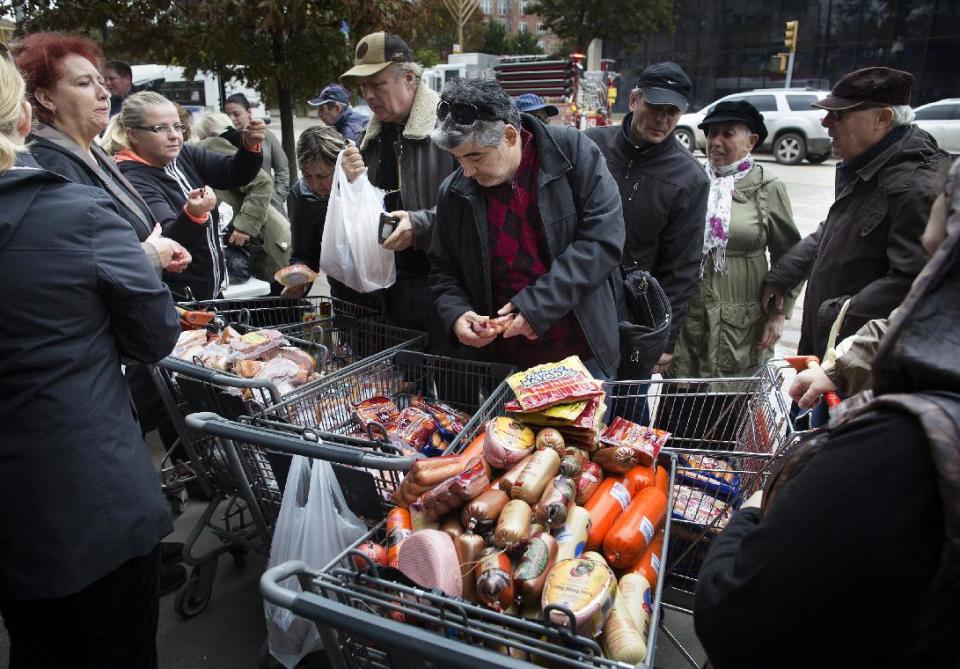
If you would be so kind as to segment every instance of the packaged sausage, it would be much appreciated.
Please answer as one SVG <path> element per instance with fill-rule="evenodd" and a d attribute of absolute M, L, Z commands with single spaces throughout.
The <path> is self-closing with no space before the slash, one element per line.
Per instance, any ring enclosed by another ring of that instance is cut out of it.
<path fill-rule="evenodd" d="M 407 509 L 399 508 L 394 508 L 388 513 L 386 521 L 387 559 L 388 566 L 395 568 L 398 566 L 399 547 L 406 538 L 412 534 L 412 524 L 410 514 Z"/>
<path fill-rule="evenodd" d="M 436 429 L 436 422 L 429 413 L 415 407 L 408 407 L 401 411 L 395 421 L 391 424 L 386 426 L 388 434 L 395 443 L 409 446 L 418 451 L 422 451 L 428 446 L 431 436 Z M 428 453 L 428 455 L 441 455 L 441 453 Z"/>
<path fill-rule="evenodd" d="M 563 451 L 564 447 L 564 439 L 560 432 L 553 428 L 544 428 L 539 431 L 536 436 L 535 445 L 538 450 L 547 448 L 551 448 L 555 450 L 559 453 Z"/>
<path fill-rule="evenodd" d="M 662 554 L 664 539 L 664 530 L 660 529 L 655 536 L 653 541 L 649 544 L 639 559 L 627 569 L 627 572 L 633 572 L 638 573 L 646 578 L 649 583 L 651 588 L 655 588 L 660 575 Z"/>
<path fill-rule="evenodd" d="M 512 568 L 509 557 L 503 551 L 483 557 L 476 568 L 476 591 L 477 601 L 496 611 L 504 611 L 514 602 L 514 587 L 512 575 Z"/>
<path fill-rule="evenodd" d="M 662 491 L 655 487 L 647 487 L 639 492 L 626 509 L 616 520 L 603 540 L 603 555 L 611 566 L 617 568 L 626 568 L 636 562 L 653 539 L 656 531 L 664 520 L 666 515 L 668 500 Z"/>
<path fill-rule="evenodd" d="M 626 611 L 630 615 L 631 619 L 641 633 L 645 637 L 649 628 L 650 619 L 652 615 L 652 585 L 645 577 L 637 573 L 627 573 L 622 576 L 618 583 L 618 596 L 622 598 Z"/>
<path fill-rule="evenodd" d="M 509 468 L 533 452 L 535 441 L 534 433 L 531 429 L 512 419 L 503 417 L 496 417 L 486 425 L 485 435 L 484 458 L 494 467 L 500 469 Z"/>
<path fill-rule="evenodd" d="M 532 514 L 531 507 L 523 500 L 511 500 L 504 507 L 499 517 L 494 536 L 494 545 L 499 548 L 511 548 L 528 537 Z"/>
<path fill-rule="evenodd" d="M 590 526 L 590 514 L 582 507 L 575 505 L 568 509 L 566 522 L 556 535 L 558 546 L 558 560 L 576 557 L 582 554 L 585 548 Z"/>
<path fill-rule="evenodd" d="M 485 546 L 483 539 L 478 535 L 468 531 L 460 535 L 455 542 L 460 568 L 462 583 L 463 597 L 472 602 L 476 602 L 476 568 L 480 559 L 480 555 Z"/>
<path fill-rule="evenodd" d="M 446 533 L 456 542 L 460 535 L 463 534 L 464 529 L 460 523 L 460 521 L 456 514 L 454 514 L 443 520 L 440 525 L 440 530 Z"/>
<path fill-rule="evenodd" d="M 592 377 L 578 356 L 571 356 L 561 361 L 538 365 L 508 377 L 507 382 L 516 396 L 516 400 L 522 411 L 531 411 L 557 404 L 565 403 L 599 395 L 603 393 L 602 383 Z"/>
<path fill-rule="evenodd" d="M 512 467 L 498 479 L 493 482 L 493 486 L 503 490 L 509 494 L 513 486 L 519 478 L 526 465 L 533 456 L 527 456 Z"/>
<path fill-rule="evenodd" d="M 364 429 L 372 423 L 377 423 L 386 427 L 393 424 L 399 416 L 400 412 L 395 403 L 387 397 L 383 396 L 375 396 L 354 404 L 354 414 L 357 420 Z"/>
<path fill-rule="evenodd" d="M 640 465 L 629 470 L 624 476 L 624 484 L 628 489 L 632 495 L 636 495 L 643 488 L 651 486 L 655 484 L 656 465 Z"/>
<path fill-rule="evenodd" d="M 428 529 L 433 530 L 438 530 L 439 523 L 429 517 L 422 505 L 415 501 L 409 508 L 409 512 L 413 531 L 417 532 Z"/>
<path fill-rule="evenodd" d="M 377 543 L 367 541 L 360 544 L 355 549 L 368 557 L 370 562 L 378 566 L 387 566 L 387 550 L 381 545 Z M 361 557 L 354 556 L 354 564 L 358 571 L 364 571 L 369 569 L 369 563 Z"/>
<path fill-rule="evenodd" d="M 474 528 L 479 532 L 486 528 L 491 527 L 495 524 L 503 508 L 510 500 L 509 494 L 498 488 L 492 487 L 466 504 L 462 510 L 460 518 L 464 528 Z"/>
<path fill-rule="evenodd" d="M 531 539 L 527 545 L 514 574 L 514 580 L 520 591 L 520 596 L 524 603 L 539 602 L 548 572 L 556 560 L 558 545 L 554 537 L 548 534 L 542 534 Z"/>
<path fill-rule="evenodd" d="M 631 501 L 631 496 L 621 477 L 607 477 L 601 484 L 597 491 L 587 502 L 583 507 L 589 512 L 591 523 L 586 545 L 587 550 L 596 550 L 600 549 L 606 536 L 618 518 L 624 513 Z"/>
<path fill-rule="evenodd" d="M 594 453 L 592 458 L 593 462 L 599 465 L 607 473 L 611 474 L 622 475 L 640 464 L 644 457 L 640 450 L 630 446 L 602 447 Z"/>
<path fill-rule="evenodd" d="M 638 665 L 646 660 L 647 650 L 645 634 L 638 627 L 628 612 L 626 603 L 622 593 L 618 590 L 609 616 L 604 625 L 601 641 L 604 652 L 608 658 L 615 661 L 632 665 Z"/>
<path fill-rule="evenodd" d="M 549 606 L 559 606 L 568 609 L 574 614 L 577 628 L 574 633 L 590 638 L 599 635 L 612 607 L 617 588 L 616 579 L 611 569 L 601 560 L 580 557 L 557 562 L 549 572 L 542 594 L 541 604 L 544 611 Z M 558 611 L 551 610 L 549 614 L 551 621 L 558 625 L 569 627 L 570 623 L 569 618 Z"/>
<path fill-rule="evenodd" d="M 535 452 L 522 471 L 519 477 L 511 489 L 511 498 L 520 499 L 532 505 L 538 501 L 548 483 L 559 472 L 560 458 L 557 452 L 552 449 L 544 449 Z"/>
<path fill-rule="evenodd" d="M 602 470 L 600 466 L 594 463 L 584 463 L 580 476 L 575 480 L 576 484 L 576 503 L 582 506 L 589 500 L 599 487 L 604 478 Z"/>
<path fill-rule="evenodd" d="M 486 471 L 482 458 L 474 458 L 464 471 L 457 475 L 452 481 L 451 488 L 454 495 L 462 502 L 470 501 L 489 488 L 491 484 Z"/>
<path fill-rule="evenodd" d="M 549 481 L 534 509 L 534 516 L 538 522 L 551 529 L 560 529 L 566 522 L 568 507 L 573 503 L 575 495 L 575 485 L 572 479 L 561 475 Z"/>
<path fill-rule="evenodd" d="M 712 495 L 728 498 L 739 494 L 739 477 L 729 463 L 724 460 L 704 455 L 683 455 L 678 458 L 676 475 L 677 483 L 693 486 L 703 490 Z"/>
<path fill-rule="evenodd" d="M 602 434 L 600 438 L 601 444 L 614 447 L 626 446 L 637 450 L 640 456 L 640 460 L 637 464 L 652 464 L 656 459 L 661 449 L 670 436 L 669 432 L 659 429 L 642 426 L 620 417 L 616 417 Z"/>

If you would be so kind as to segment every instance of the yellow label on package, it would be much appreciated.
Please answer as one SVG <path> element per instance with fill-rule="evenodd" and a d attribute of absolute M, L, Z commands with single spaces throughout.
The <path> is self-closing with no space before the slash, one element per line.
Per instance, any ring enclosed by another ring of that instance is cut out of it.
<path fill-rule="evenodd" d="M 591 376 L 578 356 L 571 356 L 559 362 L 542 364 L 514 374 L 507 378 L 508 384 L 514 392 L 518 403 L 523 411 L 530 411 L 565 403 L 569 404 L 586 398 L 595 396 L 603 392 L 602 383 Z"/>

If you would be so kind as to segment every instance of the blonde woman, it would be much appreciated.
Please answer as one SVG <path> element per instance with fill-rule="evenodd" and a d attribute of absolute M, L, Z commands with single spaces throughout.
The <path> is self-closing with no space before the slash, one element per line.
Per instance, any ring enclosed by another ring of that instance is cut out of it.
<path fill-rule="evenodd" d="M 168 508 L 144 444 L 121 368 L 121 359 L 153 364 L 174 349 L 180 329 L 170 294 L 150 266 L 128 221 L 120 216 L 111 198 L 101 189 L 78 184 L 38 167 L 22 146 L 31 125 L 31 105 L 24 99 L 25 83 L 12 62 L 0 58 L 0 237 L 0 283 L 5 289 L 0 305 L 0 602 L 0 612 L 10 636 L 10 667 L 97 667 L 103 669 L 155 669 L 160 539 L 173 530 Z"/>

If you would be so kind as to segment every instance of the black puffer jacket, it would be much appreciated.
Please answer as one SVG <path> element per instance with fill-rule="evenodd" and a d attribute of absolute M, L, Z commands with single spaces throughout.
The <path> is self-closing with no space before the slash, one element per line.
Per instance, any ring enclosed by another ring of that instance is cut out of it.
<path fill-rule="evenodd" d="M 626 243 L 623 256 L 623 264 L 637 263 L 641 269 L 649 271 L 660 283 L 670 302 L 673 320 L 667 351 L 672 352 L 687 312 L 687 307 L 699 278 L 709 183 L 703 168 L 671 135 L 658 144 L 637 148 L 630 137 L 631 113 L 624 118 L 621 126 L 608 126 L 588 130 L 586 135 L 596 142 L 605 157 L 610 172 L 618 183 L 626 229 Z"/>
<path fill-rule="evenodd" d="M 181 274 L 164 272 L 163 279 L 175 295 L 182 297 L 189 286 L 194 297 L 201 300 L 218 297 L 225 269 L 219 235 L 219 216 L 215 207 L 206 222 L 198 224 L 189 218 L 184 209 L 187 200 L 183 189 L 174 176 L 173 165 L 177 167 L 188 183 L 190 189 L 208 186 L 218 189 L 231 190 L 247 185 L 261 169 L 263 154 L 242 148 L 232 156 L 224 156 L 191 144 L 185 144 L 177 160 L 163 168 L 154 167 L 138 159 L 131 151 L 121 151 L 116 158 L 121 171 L 140 193 L 163 228 L 164 234 L 182 244 L 193 256 L 188 268 Z"/>
<path fill-rule="evenodd" d="M 573 128 L 546 126 L 532 116 L 522 114 L 523 128 L 533 133 L 539 168 L 537 202 L 552 260 L 549 271 L 511 300 L 539 335 L 572 310 L 599 365 L 612 377 L 619 361 L 619 335 L 611 274 L 619 263 L 625 235 L 619 195 L 596 145 Z M 477 183 L 458 168 L 441 186 L 436 225 L 430 250 L 432 288 L 440 318 L 447 333 L 451 333 L 454 322 L 466 311 L 492 315 L 499 307 L 492 300 L 485 199 Z"/>
<path fill-rule="evenodd" d="M 779 259 L 765 281 L 783 290 L 792 289 L 808 278 L 798 354 L 824 356 L 830 331 L 845 301 L 851 300 L 836 341 L 853 334 L 869 320 L 886 317 L 901 303 L 927 259 L 920 241 L 934 199 L 941 161 L 946 155 L 927 132 L 910 126 L 899 137 L 851 175 L 819 228 Z"/>

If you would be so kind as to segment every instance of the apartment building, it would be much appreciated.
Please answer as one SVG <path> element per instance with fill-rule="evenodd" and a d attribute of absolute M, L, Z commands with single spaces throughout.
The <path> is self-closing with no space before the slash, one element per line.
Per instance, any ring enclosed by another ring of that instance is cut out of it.
<path fill-rule="evenodd" d="M 535 35 L 539 44 L 545 53 L 550 54 L 561 45 L 558 38 L 544 27 L 543 20 L 537 15 L 528 12 L 528 7 L 533 4 L 533 0 L 480 0 L 479 10 L 483 12 L 487 19 L 501 22 L 506 26 L 508 34 L 531 33 Z"/>

